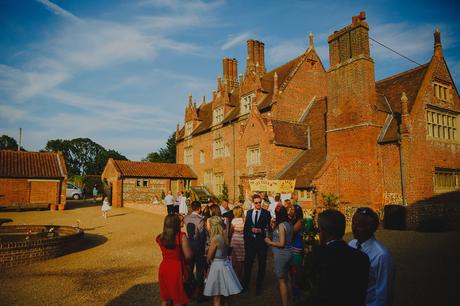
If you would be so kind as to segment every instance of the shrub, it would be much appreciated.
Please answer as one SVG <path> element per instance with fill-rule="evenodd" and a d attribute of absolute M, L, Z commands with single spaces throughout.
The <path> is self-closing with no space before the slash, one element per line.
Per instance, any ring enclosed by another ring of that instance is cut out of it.
<path fill-rule="evenodd" d="M 327 192 L 329 193 L 323 193 L 321 194 L 323 203 L 326 208 L 329 209 L 333 208 L 331 209 L 337 208 L 337 206 L 339 202 L 339 195 L 336 194 L 332 192 Z"/>

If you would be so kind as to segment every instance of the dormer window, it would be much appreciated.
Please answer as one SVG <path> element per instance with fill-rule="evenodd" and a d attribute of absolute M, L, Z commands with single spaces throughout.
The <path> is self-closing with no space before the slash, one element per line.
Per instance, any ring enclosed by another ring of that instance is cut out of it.
<path fill-rule="evenodd" d="M 255 98 L 255 93 L 251 93 L 251 94 L 246 95 L 241 98 L 241 109 L 240 111 L 241 115 L 247 114 L 251 111 L 252 107 L 252 103 L 254 98 Z"/>
<path fill-rule="evenodd" d="M 449 87 L 445 85 L 439 83 L 435 83 L 433 84 L 434 88 L 434 96 L 440 100 L 443 101 L 448 101 L 449 93 Z"/>
<path fill-rule="evenodd" d="M 193 128 L 193 121 L 190 121 L 185 123 L 185 136 L 188 136 L 192 134 Z"/>
<path fill-rule="evenodd" d="M 213 120 L 214 124 L 218 124 L 222 122 L 224 118 L 224 107 L 222 106 L 213 110 Z"/>

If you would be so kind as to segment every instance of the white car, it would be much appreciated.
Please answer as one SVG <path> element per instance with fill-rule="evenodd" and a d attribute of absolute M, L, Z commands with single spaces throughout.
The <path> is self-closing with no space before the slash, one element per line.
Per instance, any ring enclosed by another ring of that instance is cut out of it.
<path fill-rule="evenodd" d="M 82 190 L 74 185 L 73 183 L 69 182 L 67 185 L 66 193 L 66 197 L 69 198 L 71 198 L 77 200 L 83 198 L 83 194 Z"/>

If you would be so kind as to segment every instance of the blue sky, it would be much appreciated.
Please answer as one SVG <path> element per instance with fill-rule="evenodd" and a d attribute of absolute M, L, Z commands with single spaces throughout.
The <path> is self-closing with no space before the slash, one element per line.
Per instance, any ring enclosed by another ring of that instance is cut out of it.
<path fill-rule="evenodd" d="M 114 149 L 133 160 L 139 160 L 164 145 L 167 138 L 183 120 L 184 109 L 190 92 L 199 102 L 204 94 L 210 100 L 212 89 L 216 88 L 217 74 L 222 70 L 221 59 L 225 56 L 238 58 L 238 71 L 244 71 L 247 38 L 264 41 L 267 69 L 274 68 L 301 54 L 308 46 L 308 34 L 313 31 L 316 49 L 325 66 L 329 67 L 327 36 L 351 22 L 351 17 L 365 10 L 370 28 L 370 36 L 422 64 L 430 59 L 433 49 L 433 33 L 435 26 L 441 29 L 444 54 L 457 86 L 460 79 L 460 38 L 459 5 L 449 1 L 243 1 L 235 0 L 199 1 L 159 0 L 120 1 L 110 0 L 88 1 L 76 0 L 0 0 L 0 133 L 18 138 L 18 128 L 23 127 L 23 146 L 29 150 L 40 150 L 49 139 L 88 137 L 109 149 Z M 417 66 L 412 63 L 371 42 L 371 53 L 375 61 L 376 79 L 380 79 Z"/>

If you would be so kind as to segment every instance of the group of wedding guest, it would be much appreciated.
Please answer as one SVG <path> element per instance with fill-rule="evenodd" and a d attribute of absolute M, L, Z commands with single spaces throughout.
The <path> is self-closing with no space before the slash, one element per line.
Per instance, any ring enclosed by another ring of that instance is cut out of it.
<path fill-rule="evenodd" d="M 258 266 L 255 284 L 255 294 L 260 295 L 264 288 L 268 247 L 272 247 L 274 272 L 278 282 L 282 306 L 291 305 L 294 297 L 303 292 L 297 285 L 302 282 L 303 246 L 303 234 L 304 222 L 302 209 L 296 202 L 296 197 L 282 201 L 279 194 L 271 199 L 264 194 L 255 194 L 252 198 L 251 209 L 245 210 L 245 203 L 241 201 L 235 203 L 231 210 L 227 201 L 223 201 L 220 206 L 212 202 L 203 207 L 199 201 L 191 202 L 191 213 L 184 216 L 172 213 L 165 217 L 163 232 L 156 238 L 164 256 L 159 271 L 160 295 L 163 305 L 171 302 L 175 305 L 187 304 L 192 297 L 200 301 L 210 297 L 214 305 L 227 304 L 227 297 L 251 289 L 252 266 L 257 258 Z M 319 285 L 317 305 L 363 305 L 366 298 L 366 305 L 386 305 L 385 301 L 381 303 L 372 303 L 387 294 L 389 271 L 391 260 L 389 255 L 381 245 L 376 242 L 373 234 L 377 228 L 375 224 L 375 217 L 371 210 L 360 209 L 353 219 L 353 232 L 357 240 L 352 241 L 349 246 L 341 242 L 345 227 L 343 215 L 337 211 L 320 213 L 318 221 L 321 241 L 325 250 L 317 263 Z M 362 250 L 350 251 L 365 245 L 373 249 L 374 259 Z M 184 280 L 194 284 L 194 292 L 188 292 L 184 288 Z M 351 278 L 352 282 L 346 282 L 346 277 Z M 183 226 L 186 233 L 180 231 Z"/>

